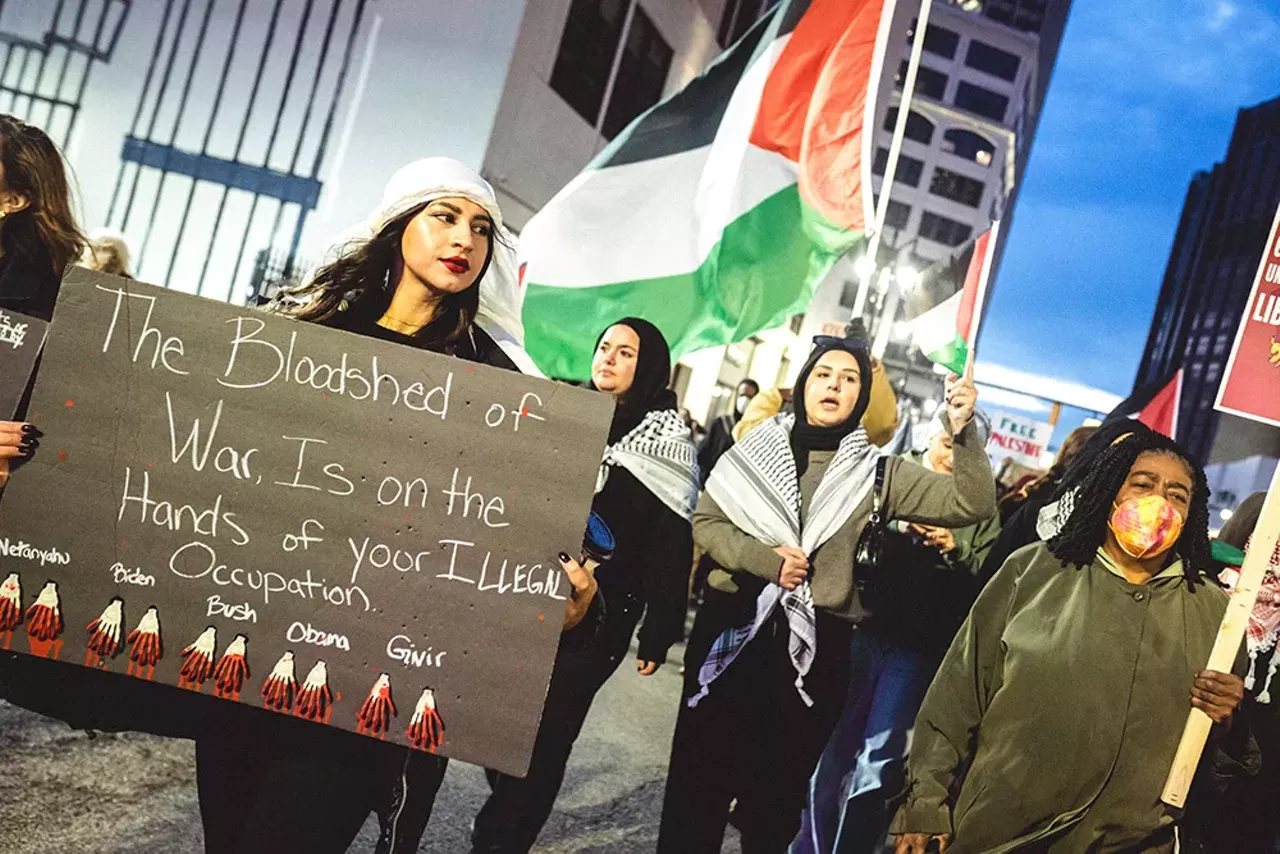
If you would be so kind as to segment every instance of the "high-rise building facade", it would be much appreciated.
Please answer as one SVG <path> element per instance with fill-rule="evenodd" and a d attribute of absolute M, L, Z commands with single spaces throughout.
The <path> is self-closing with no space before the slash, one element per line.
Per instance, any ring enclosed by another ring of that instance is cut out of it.
<path fill-rule="evenodd" d="M 992 287 L 998 286 L 998 262 L 1011 227 L 1017 196 L 1025 173 L 1070 8 L 1070 0 L 1003 0 L 983 3 L 966 0 L 935 0 L 924 37 L 922 55 L 888 206 L 884 234 L 876 262 L 882 268 L 921 271 L 954 253 L 1000 218 L 1002 226 L 993 264 Z M 893 81 L 882 100 L 873 165 L 876 194 L 880 194 L 911 49 L 917 35 L 916 4 L 900 2 L 884 71 Z M 831 328 L 848 319 L 860 281 L 851 258 L 822 285 L 804 324 L 806 334 L 823 326 Z M 908 393 L 927 398 L 935 392 L 931 366 L 908 341 L 900 337 L 891 339 L 884 359 L 895 381 L 906 381 Z M 896 283 L 878 277 L 865 317 L 874 332 L 880 319 L 901 317 Z"/>
<path fill-rule="evenodd" d="M 1191 180 L 1156 305 L 1150 332 L 1134 387 L 1156 383 L 1180 368 L 1185 369 L 1178 430 L 1179 440 L 1204 462 L 1228 462 L 1253 456 L 1280 457 L 1280 431 L 1215 412 L 1213 405 L 1280 196 L 1280 97 L 1239 112 L 1225 159 L 1208 170 L 1195 174 Z"/>

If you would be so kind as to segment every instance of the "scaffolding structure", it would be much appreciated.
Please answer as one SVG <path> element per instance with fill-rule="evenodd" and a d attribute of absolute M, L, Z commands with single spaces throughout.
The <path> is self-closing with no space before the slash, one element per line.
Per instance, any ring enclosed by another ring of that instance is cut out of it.
<path fill-rule="evenodd" d="M 124 140 L 106 223 L 127 233 L 135 240 L 136 269 L 143 280 L 204 295 L 248 302 L 259 284 L 259 258 L 283 256 L 280 269 L 292 275 L 306 217 L 317 205 L 322 187 L 321 175 L 369 0 L 165 0 L 157 4 L 160 18 L 130 127 Z"/>
<path fill-rule="evenodd" d="M 0 105 L 0 110 L 43 128 L 55 142 L 64 148 L 74 132 L 95 63 L 111 62 L 134 0 L 58 0 L 19 9 L 16 4 L 0 0 Z M 16 26 L 20 18 L 26 24 L 33 14 L 44 20 L 35 20 L 34 32 L 44 31 L 38 39 L 26 34 L 34 28 Z"/>

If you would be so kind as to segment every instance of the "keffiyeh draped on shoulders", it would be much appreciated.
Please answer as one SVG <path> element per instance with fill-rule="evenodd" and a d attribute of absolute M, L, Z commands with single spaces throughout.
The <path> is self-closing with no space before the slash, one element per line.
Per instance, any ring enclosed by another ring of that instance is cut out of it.
<path fill-rule="evenodd" d="M 844 437 L 807 507 L 802 509 L 802 495 L 790 439 L 796 416 L 788 414 L 776 416 L 751 432 L 722 457 L 707 482 L 707 492 L 739 530 L 769 546 L 792 546 L 811 556 L 844 525 L 873 487 L 875 464 L 880 455 L 861 427 Z M 797 674 L 796 687 L 805 702 L 812 704 L 802 685 L 816 653 L 816 619 L 810 586 L 807 582 L 789 592 L 774 584 L 767 585 L 757 599 L 756 617 L 750 625 L 727 630 L 717 639 L 699 673 L 700 690 L 688 702 L 693 707 L 706 695 L 713 681 L 724 672 L 780 604 L 784 609 L 790 630 L 789 653 Z"/>
<path fill-rule="evenodd" d="M 686 521 L 690 520 L 697 499 L 699 476 L 695 450 L 688 426 L 675 410 L 666 409 L 648 412 L 638 425 L 615 443 L 606 447 L 595 492 L 603 491 L 611 467 L 618 466 L 627 470 L 666 506 Z"/>

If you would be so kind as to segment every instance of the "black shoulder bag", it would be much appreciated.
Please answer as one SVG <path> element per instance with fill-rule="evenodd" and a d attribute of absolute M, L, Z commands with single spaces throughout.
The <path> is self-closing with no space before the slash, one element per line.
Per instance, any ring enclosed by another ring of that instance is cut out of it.
<path fill-rule="evenodd" d="M 876 575 L 880 573 L 888 522 L 888 512 L 884 505 L 887 494 L 886 481 L 888 456 L 880 456 L 876 463 L 875 478 L 872 497 L 872 511 L 859 537 L 856 548 L 853 568 L 855 583 L 861 597 L 865 596 L 870 588 L 874 587 Z"/>

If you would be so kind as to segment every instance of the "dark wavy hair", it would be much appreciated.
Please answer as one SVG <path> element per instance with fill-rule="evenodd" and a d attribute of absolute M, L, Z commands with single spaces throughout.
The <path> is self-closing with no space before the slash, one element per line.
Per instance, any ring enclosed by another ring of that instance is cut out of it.
<path fill-rule="evenodd" d="M 23 196 L 28 202 L 27 207 L 4 218 L 3 243 L 4 252 L 32 268 L 51 265 L 54 276 L 61 278 L 67 266 L 78 260 L 88 243 L 73 215 L 69 182 L 61 153 L 44 131 L 9 114 L 0 114 L 0 165 L 3 169 L 4 190 Z"/>
<path fill-rule="evenodd" d="M 409 222 L 425 208 L 423 203 L 389 222 L 374 238 L 352 243 L 345 247 L 339 257 L 320 268 L 309 283 L 282 291 L 268 308 L 301 320 L 340 327 L 364 323 L 375 323 L 387 312 L 404 267 L 401 244 Z M 472 286 L 463 292 L 445 295 L 434 318 L 413 337 L 442 346 L 448 351 L 469 332 L 478 310 L 480 286 L 492 259 L 497 234 L 491 234 L 489 250 L 480 272 Z"/>
<path fill-rule="evenodd" d="M 1203 574 L 1211 569 L 1208 502 L 1209 490 L 1203 469 L 1192 456 L 1171 439 L 1148 429 L 1135 431 L 1110 445 L 1093 459 L 1077 483 L 1078 489 L 1073 510 L 1062 530 L 1047 542 L 1048 550 L 1067 566 L 1084 567 L 1094 562 L 1098 550 L 1105 542 L 1112 508 L 1134 463 L 1143 453 L 1154 453 L 1173 457 L 1185 463 L 1193 475 L 1192 494 L 1182 534 L 1170 553 L 1184 560 L 1184 575 L 1190 585 L 1203 580 Z"/>

